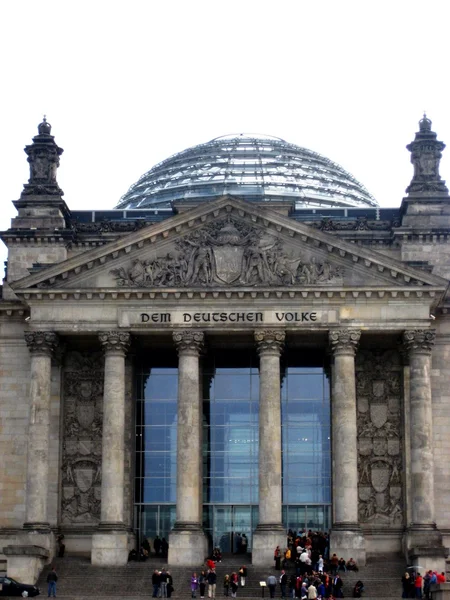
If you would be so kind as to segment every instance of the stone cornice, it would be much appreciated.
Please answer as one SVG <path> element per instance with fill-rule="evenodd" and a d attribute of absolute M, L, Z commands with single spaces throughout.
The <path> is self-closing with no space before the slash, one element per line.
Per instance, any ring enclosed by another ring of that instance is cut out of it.
<path fill-rule="evenodd" d="M 290 286 L 282 288 L 221 288 L 217 289 L 187 288 L 157 288 L 153 289 L 121 288 L 78 289 L 74 288 L 52 289 L 37 289 L 15 290 L 16 295 L 26 301 L 52 301 L 72 299 L 79 300 L 149 300 L 159 300 L 232 299 L 236 300 L 249 299 L 272 299 L 276 300 L 287 299 L 310 300 L 319 299 L 334 299 L 342 303 L 357 299 L 376 301 L 390 298 L 414 300 L 418 298 L 430 298 L 435 304 L 443 294 L 443 289 L 438 287 L 399 287 L 389 288 L 371 287 L 353 288 L 307 287 L 300 286 L 296 287 Z"/>
<path fill-rule="evenodd" d="M 136 251 L 140 251 L 159 242 L 163 242 L 198 229 L 208 223 L 230 214 L 266 229 L 269 233 L 288 239 L 297 239 L 312 249 L 320 249 L 331 257 L 334 255 L 340 261 L 344 260 L 355 267 L 369 270 L 385 281 L 391 280 L 397 283 L 409 284 L 413 280 L 422 285 L 443 286 L 447 284 L 442 278 L 408 267 L 401 262 L 373 251 L 340 239 L 334 235 L 322 232 L 283 216 L 272 210 L 254 206 L 250 203 L 226 197 L 215 202 L 201 205 L 194 209 L 124 236 L 104 246 L 76 256 L 56 265 L 48 267 L 44 272 L 31 275 L 12 283 L 13 290 L 17 290 L 40 285 L 55 286 L 79 275 Z"/>

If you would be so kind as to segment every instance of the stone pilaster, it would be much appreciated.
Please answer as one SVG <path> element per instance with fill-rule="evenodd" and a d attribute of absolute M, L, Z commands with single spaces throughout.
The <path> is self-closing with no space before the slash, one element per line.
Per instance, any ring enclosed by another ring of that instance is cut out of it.
<path fill-rule="evenodd" d="M 412 522 L 409 528 L 407 545 L 410 557 L 417 563 L 428 569 L 433 561 L 433 568 L 437 568 L 436 561 L 439 557 L 444 564 L 445 550 L 442 545 L 442 536 L 436 528 L 435 519 L 434 490 L 434 470 L 433 447 L 432 415 L 431 376 L 431 358 L 432 350 L 435 340 L 435 331 L 427 329 L 406 330 L 403 335 L 403 343 L 408 357 L 410 370 L 410 437 L 411 483 L 411 508 L 410 513 Z"/>
<path fill-rule="evenodd" d="M 281 430 L 280 362 L 280 357 L 285 339 L 285 332 L 277 329 L 255 331 L 255 340 L 260 359 L 259 438 L 259 522 L 253 536 L 252 563 L 256 565 L 267 566 L 273 562 L 273 551 L 278 544 L 282 549 L 286 543 L 286 533 L 282 524 L 282 493 L 281 480 L 282 472 L 281 451 L 282 447 Z"/>
<path fill-rule="evenodd" d="M 125 358 L 130 342 L 130 334 L 121 331 L 100 332 L 99 338 L 104 350 L 105 356 L 103 414 L 102 463 L 101 506 L 101 519 L 98 532 L 94 534 L 92 542 L 92 552 L 91 556 L 92 564 L 101 565 L 121 565 L 127 563 L 128 555 L 128 535 L 124 522 L 124 453 L 125 431 Z"/>
<path fill-rule="evenodd" d="M 333 524 L 330 541 L 331 551 L 341 556 L 352 555 L 358 563 L 365 564 L 366 557 L 364 540 L 358 522 L 358 481 L 357 458 L 357 423 L 355 369 L 355 353 L 362 333 L 357 329 L 336 329 L 329 332 L 330 349 L 333 356 L 332 375 L 332 457 L 333 487 Z"/>
<path fill-rule="evenodd" d="M 23 528 L 35 531 L 49 531 L 50 527 L 48 522 L 47 505 L 48 490 L 50 418 L 51 379 L 51 362 L 54 351 L 58 344 L 58 334 L 51 332 L 37 331 L 24 334 L 31 356 L 30 389 L 30 411 L 28 435 L 27 474 L 26 521 Z"/>
<path fill-rule="evenodd" d="M 169 563 L 188 566 L 196 566 L 202 564 L 207 553 L 207 541 L 202 528 L 201 500 L 199 496 L 201 488 L 201 444 L 200 427 L 202 420 L 199 358 L 204 342 L 204 332 L 191 330 L 179 330 L 172 335 L 179 355 L 178 374 L 178 417 L 177 440 L 177 503 L 176 522 L 169 536 Z"/>

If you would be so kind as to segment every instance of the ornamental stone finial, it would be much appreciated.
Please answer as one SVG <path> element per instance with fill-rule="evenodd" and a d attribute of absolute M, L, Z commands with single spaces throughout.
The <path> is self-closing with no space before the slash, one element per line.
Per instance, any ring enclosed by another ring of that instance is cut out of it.
<path fill-rule="evenodd" d="M 282 351 L 285 340 L 285 333 L 283 330 L 273 329 L 265 329 L 261 330 L 255 331 L 254 338 L 257 345 L 257 350 L 259 354 L 270 352 L 275 353 L 279 355 Z"/>
<path fill-rule="evenodd" d="M 34 332 L 29 332 L 25 333 L 25 339 L 30 353 L 48 356 L 52 356 L 59 343 L 59 339 L 57 334 L 53 332 L 39 331 Z"/>
<path fill-rule="evenodd" d="M 173 339 L 175 344 L 177 348 L 178 354 L 184 353 L 191 353 L 197 355 L 201 352 L 204 346 L 204 334 L 202 331 L 188 330 L 181 330 L 173 332 Z"/>
<path fill-rule="evenodd" d="M 51 126 L 44 115 L 43 122 L 38 125 L 38 135 L 35 136 L 31 145 L 26 146 L 24 150 L 28 157 L 28 161 L 30 166 L 30 177 L 22 192 L 22 196 L 39 195 L 62 196 L 63 192 L 57 182 L 56 173 L 60 163 L 60 156 L 63 152 L 63 149 L 57 146 L 51 133 Z"/>
<path fill-rule="evenodd" d="M 329 333 L 329 342 L 331 350 L 334 355 L 343 354 L 354 355 L 358 346 L 361 335 L 361 331 L 356 329 L 341 329 L 331 330 Z"/>
<path fill-rule="evenodd" d="M 435 341 L 436 333 L 434 329 L 416 329 L 414 330 L 407 330 L 403 332 L 403 343 L 405 348 L 408 353 L 413 352 L 430 354 Z"/>
<path fill-rule="evenodd" d="M 443 195 L 448 196 L 448 189 L 439 174 L 439 170 L 440 162 L 445 145 L 443 142 L 437 140 L 437 134 L 431 130 L 432 122 L 425 114 L 419 123 L 419 132 L 416 133 L 414 141 L 405 147 L 411 152 L 411 162 L 414 167 L 414 173 L 410 184 L 405 192 L 410 195 L 428 196 Z"/>
<path fill-rule="evenodd" d="M 126 332 L 118 331 L 108 331 L 99 333 L 99 339 L 104 349 L 105 353 L 114 353 L 125 354 L 128 350 L 130 344 L 131 338 L 130 333 Z"/>

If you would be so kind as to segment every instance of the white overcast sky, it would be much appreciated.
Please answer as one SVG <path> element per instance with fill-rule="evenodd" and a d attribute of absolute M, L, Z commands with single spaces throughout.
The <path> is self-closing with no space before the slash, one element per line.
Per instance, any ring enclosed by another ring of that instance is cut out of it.
<path fill-rule="evenodd" d="M 228 133 L 254 132 L 274 135 L 321 153 L 344 167 L 368 188 L 382 206 L 398 207 L 413 173 L 405 145 L 413 139 L 417 124 L 425 109 L 440 140 L 450 143 L 450 93 L 449 76 L 450 4 L 448 0 L 407 1 L 399 0 L 195 1 L 86 0 L 31 1 L 11 0 L 0 3 L 0 106 L 3 119 L 0 141 L 0 230 L 7 229 L 15 211 L 10 201 L 18 198 L 29 174 L 23 147 L 29 143 L 45 113 L 58 145 L 65 149 L 57 177 L 70 209 L 112 209 L 133 182 L 156 163 L 185 148 Z M 442 160 L 441 175 L 450 182 L 450 147 Z M 5 260 L 5 248 L 0 243 L 0 261 Z"/>

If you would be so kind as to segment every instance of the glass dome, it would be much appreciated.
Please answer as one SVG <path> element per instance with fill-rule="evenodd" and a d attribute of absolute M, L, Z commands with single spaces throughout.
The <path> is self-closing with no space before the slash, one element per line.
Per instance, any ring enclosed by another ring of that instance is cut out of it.
<path fill-rule="evenodd" d="M 339 165 L 317 153 L 287 142 L 279 138 L 255 134 L 237 134 L 216 138 L 207 143 L 198 145 L 178 153 L 158 164 L 140 178 L 121 199 L 116 208 L 123 209 L 158 208 L 170 207 L 173 201 L 198 201 L 213 200 L 224 195 L 232 195 L 248 200 L 273 202 L 282 201 L 295 202 L 295 208 L 309 207 L 313 208 L 334 207 L 377 207 L 378 203 L 365 187 Z"/>

